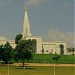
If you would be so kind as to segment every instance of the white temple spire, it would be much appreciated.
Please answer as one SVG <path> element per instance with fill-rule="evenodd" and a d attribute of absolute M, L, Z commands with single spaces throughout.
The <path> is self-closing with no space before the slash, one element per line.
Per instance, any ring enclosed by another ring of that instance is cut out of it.
<path fill-rule="evenodd" d="M 23 32 L 23 37 L 29 36 L 33 36 L 32 35 L 30 31 L 30 27 L 28 17 L 27 11 L 27 7 L 25 5 L 25 12 L 23 25 L 23 29 L 22 32 L 23 30 L 22 34 Z"/>
<path fill-rule="evenodd" d="M 25 10 L 27 10 L 27 6 L 25 4 Z"/>

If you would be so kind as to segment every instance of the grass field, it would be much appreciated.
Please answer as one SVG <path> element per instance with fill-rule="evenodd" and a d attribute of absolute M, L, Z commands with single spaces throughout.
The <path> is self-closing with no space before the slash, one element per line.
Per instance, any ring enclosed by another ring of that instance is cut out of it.
<path fill-rule="evenodd" d="M 34 54 L 33 56 L 33 60 L 32 58 L 29 62 L 40 63 L 46 62 L 51 63 L 55 63 L 54 59 L 53 61 L 53 56 L 55 55 L 51 54 Z M 68 63 L 66 64 L 71 64 L 75 63 L 75 56 L 73 55 L 60 55 L 60 58 L 58 62 L 56 63 L 66 63 L 64 64 Z"/>
<path fill-rule="evenodd" d="M 11 66 L 9 68 L 9 75 L 55 75 L 53 74 L 54 72 L 54 67 L 51 66 L 47 67 L 38 67 L 40 66 L 36 67 L 37 66 L 31 67 L 26 67 L 26 69 L 23 69 L 23 67 L 19 67 Z M 75 69 L 74 70 L 75 67 L 56 67 L 56 75 L 75 75 L 74 73 Z M 8 67 L 6 66 L 0 66 L 0 75 L 8 75 Z"/>
<path fill-rule="evenodd" d="M 11 66 L 9 68 L 9 75 L 54 75 L 54 68 L 53 66 L 27 66 L 26 69 L 23 69 L 23 67 Z M 47 63 L 45 64 L 50 63 L 54 63 L 56 62 L 52 59 L 54 55 L 46 54 L 34 54 L 33 56 L 33 60 L 32 58 L 29 62 L 40 63 Z M 55 73 L 57 73 L 55 75 L 75 75 L 74 71 L 75 73 L 75 67 L 71 66 L 56 66 L 56 67 L 55 71 L 56 69 Z M 61 55 L 60 57 L 60 61 L 59 59 L 58 63 L 64 63 L 69 64 L 67 63 L 71 64 L 74 64 L 75 62 L 75 56 L 71 55 L 72 56 L 65 55 Z M 0 75 L 8 75 L 8 66 L 3 66 L 5 65 L 1 66 L 0 67 Z"/>

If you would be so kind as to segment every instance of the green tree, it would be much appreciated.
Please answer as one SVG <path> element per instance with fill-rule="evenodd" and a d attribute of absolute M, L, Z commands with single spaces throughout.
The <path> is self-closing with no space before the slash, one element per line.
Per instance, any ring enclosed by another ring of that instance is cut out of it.
<path fill-rule="evenodd" d="M 22 34 L 18 34 L 17 36 L 16 34 L 15 42 L 16 44 L 20 44 L 19 43 L 23 36 Z"/>
<path fill-rule="evenodd" d="M 16 46 L 13 52 L 14 54 L 13 53 L 15 62 L 17 62 L 17 64 L 20 59 L 19 56 L 19 52 L 18 51 L 19 45 L 16 45 Z"/>
<path fill-rule="evenodd" d="M 9 42 L 5 42 L 7 43 L 4 45 L 4 52 L 5 56 L 4 54 L 4 59 L 2 59 L 6 62 L 4 63 L 8 63 L 8 61 L 10 61 L 13 57 L 13 49 L 11 45 L 10 46 Z"/>
<path fill-rule="evenodd" d="M 31 40 L 21 40 L 17 46 L 16 46 L 15 50 L 17 50 L 16 57 L 17 55 L 17 58 L 21 60 L 23 64 L 23 68 L 24 66 L 25 60 L 28 60 L 32 58 L 32 44 Z"/>
<path fill-rule="evenodd" d="M 59 45 L 60 49 L 60 54 L 62 54 L 63 56 L 64 52 L 64 45 L 62 44 Z"/>
<path fill-rule="evenodd" d="M 74 56 L 75 48 L 67 48 L 68 52 L 69 52 L 71 53 L 71 51 Z"/>
<path fill-rule="evenodd" d="M 0 48 L 0 59 L 2 59 L 6 64 L 12 59 L 13 55 L 12 56 L 13 52 L 12 54 L 13 51 L 13 48 L 12 47 L 9 43 L 9 41 L 8 43 L 7 41 L 5 45 L 1 45 Z"/>
<path fill-rule="evenodd" d="M 60 54 L 59 56 L 56 52 L 55 55 L 53 58 L 53 60 L 55 60 L 56 65 L 57 63 L 57 62 L 60 58 Z M 55 69 L 56 71 L 56 66 L 54 64 L 54 75 L 56 74 Z"/>
<path fill-rule="evenodd" d="M 59 59 L 60 59 L 60 55 L 59 55 L 55 53 L 55 57 L 54 55 L 53 60 L 55 60 L 56 64 Z"/>
<path fill-rule="evenodd" d="M 14 59 L 18 64 L 19 56 L 19 52 L 17 51 L 19 47 L 18 43 L 19 45 L 19 43 L 22 39 L 23 35 L 22 34 L 18 34 L 17 36 L 16 34 L 15 40 L 15 44 L 17 44 L 13 52 L 14 54 Z"/>
<path fill-rule="evenodd" d="M 67 48 L 67 51 L 70 52 L 71 52 L 71 48 Z"/>
<path fill-rule="evenodd" d="M 2 60 L 4 55 L 4 46 L 2 45 L 0 45 L 0 60 Z"/>
<path fill-rule="evenodd" d="M 73 55 L 74 55 L 75 49 L 75 48 L 72 48 Z"/>

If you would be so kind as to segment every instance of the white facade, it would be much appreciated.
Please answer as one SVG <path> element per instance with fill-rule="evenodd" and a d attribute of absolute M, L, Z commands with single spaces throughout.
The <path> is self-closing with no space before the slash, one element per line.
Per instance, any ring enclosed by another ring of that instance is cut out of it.
<path fill-rule="evenodd" d="M 31 40 L 35 39 L 37 43 L 36 46 L 36 53 L 41 53 L 42 47 L 42 37 L 38 36 L 32 36 L 30 37 L 26 37 L 26 40 L 31 39 Z"/>
<path fill-rule="evenodd" d="M 60 54 L 61 52 L 60 47 L 61 43 L 64 47 L 64 54 L 66 54 L 66 43 L 64 42 L 43 42 L 43 44 L 42 44 L 44 49 L 44 53 L 47 54 L 56 54 L 54 53 Z"/>
<path fill-rule="evenodd" d="M 16 47 L 15 40 L 0 40 L 0 45 L 6 45 L 4 44 L 8 41 L 12 47 L 13 48 L 15 48 Z"/>
<path fill-rule="evenodd" d="M 36 41 L 36 49 L 35 53 L 40 54 L 44 53 L 45 54 L 56 54 L 54 53 L 60 54 L 61 52 L 59 45 L 62 44 L 64 46 L 63 51 L 64 49 L 64 54 L 68 53 L 66 51 L 66 42 L 44 42 L 42 41 L 42 37 L 40 36 L 32 36 L 31 32 L 30 31 L 30 27 L 27 13 L 27 8 L 24 9 L 26 10 L 25 13 L 24 19 L 22 33 L 24 41 L 25 40 L 31 39 L 31 40 L 35 39 Z M 3 44 L 3 45 L 8 41 L 13 48 L 17 47 L 16 46 L 15 41 L 13 40 L 0 40 L 0 45 Z"/>

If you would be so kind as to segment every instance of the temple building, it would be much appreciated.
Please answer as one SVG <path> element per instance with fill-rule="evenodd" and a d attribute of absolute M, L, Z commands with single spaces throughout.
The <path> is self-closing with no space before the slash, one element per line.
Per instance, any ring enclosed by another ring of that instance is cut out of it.
<path fill-rule="evenodd" d="M 51 42 L 47 42 L 43 41 L 43 40 L 42 36 L 32 36 L 32 34 L 30 30 L 30 26 L 27 12 L 27 8 L 25 6 L 25 12 L 23 24 L 22 31 L 21 35 L 22 33 L 23 37 L 23 40 L 27 40 L 30 39 L 34 41 L 35 43 L 36 41 L 36 46 L 34 43 L 33 48 L 33 50 L 32 51 L 37 54 L 56 54 L 54 53 L 61 54 L 66 54 L 67 53 L 66 50 L 66 42 L 61 42 L 63 41 L 59 42 L 61 41 L 53 42 L 55 41 Z M 0 40 L 0 45 L 2 45 L 3 43 L 3 45 L 8 41 L 13 48 L 15 48 L 16 47 L 15 40 Z M 62 49 L 60 48 L 63 47 Z"/>

